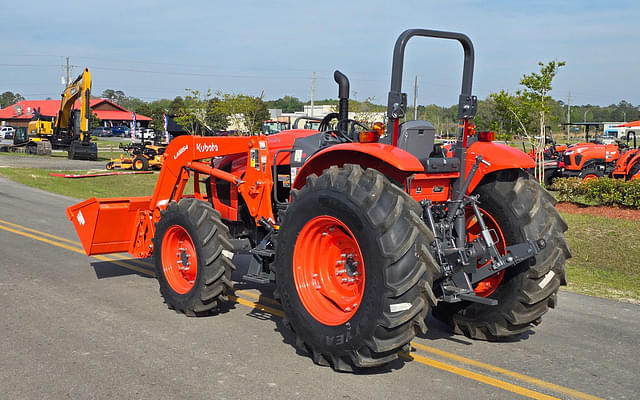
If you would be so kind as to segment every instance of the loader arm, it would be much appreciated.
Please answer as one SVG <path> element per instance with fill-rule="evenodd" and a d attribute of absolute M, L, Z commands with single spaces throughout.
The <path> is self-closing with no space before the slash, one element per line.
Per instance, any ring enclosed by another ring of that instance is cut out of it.
<path fill-rule="evenodd" d="M 174 139 L 165 151 L 166 159 L 163 165 L 152 196 L 129 198 L 91 199 L 67 208 L 67 215 L 73 223 L 87 255 L 127 252 L 136 257 L 142 258 L 151 256 L 153 252 L 153 239 L 155 232 L 155 224 L 161 219 L 161 213 L 171 201 L 179 201 L 184 195 L 184 190 L 189 180 L 193 175 L 194 191 L 193 197 L 203 200 L 208 200 L 200 192 L 200 176 L 212 177 L 230 182 L 242 196 L 258 226 L 263 218 L 271 223 L 275 223 L 271 205 L 271 193 L 273 186 L 271 166 L 266 137 L 262 136 L 244 137 L 206 137 L 185 135 Z M 248 153 L 246 171 L 240 176 L 213 167 L 209 159 L 239 153 Z"/>

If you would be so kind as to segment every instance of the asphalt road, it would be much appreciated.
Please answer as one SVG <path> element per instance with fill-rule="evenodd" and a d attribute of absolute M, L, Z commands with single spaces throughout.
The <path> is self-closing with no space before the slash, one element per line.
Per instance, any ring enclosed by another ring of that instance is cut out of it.
<path fill-rule="evenodd" d="M 309 357 L 295 353 L 290 332 L 283 327 L 279 306 L 270 299 L 272 290 L 239 283 L 235 286 L 237 299 L 217 315 L 203 318 L 189 318 L 166 309 L 159 294 L 157 282 L 151 276 L 148 261 L 133 261 L 127 256 L 85 257 L 63 210 L 77 200 L 32 189 L 0 178 L 0 387 L 0 398 L 14 399 L 59 398 L 82 399 L 134 398 L 139 399 L 253 399 L 290 398 L 313 399 L 449 399 L 578 398 L 637 399 L 640 393 L 639 356 L 640 306 L 561 292 L 559 307 L 544 316 L 541 326 L 508 343 L 488 343 L 454 335 L 429 316 L 429 334 L 414 340 L 413 360 L 400 359 L 387 368 L 356 374 L 335 373 L 330 368 L 315 366 Z M 240 270 L 247 265 L 242 258 L 234 258 Z"/>

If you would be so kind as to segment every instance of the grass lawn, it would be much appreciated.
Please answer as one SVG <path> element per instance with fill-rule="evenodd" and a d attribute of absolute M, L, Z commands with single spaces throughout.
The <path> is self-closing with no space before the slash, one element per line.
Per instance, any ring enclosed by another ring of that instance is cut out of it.
<path fill-rule="evenodd" d="M 567 262 L 567 269 L 568 291 L 636 302 L 640 302 L 640 221 L 632 221 L 587 215 L 562 213 L 569 226 L 569 230 L 565 234 L 567 241 L 574 257 Z"/>
<path fill-rule="evenodd" d="M 573 256 L 567 263 L 568 291 L 635 302 L 640 302 L 640 221 L 631 221 L 593 216 L 562 213 L 569 226 L 569 230 L 565 234 Z M 58 172 L 31 168 L 0 168 L 0 175 L 20 183 L 83 200 L 92 197 L 119 197 L 152 195 L 158 174 L 110 176 L 79 179 L 69 179 L 49 176 L 48 172 Z M 192 193 L 191 185 L 187 185 L 187 192 Z"/>
<path fill-rule="evenodd" d="M 91 197 L 102 197 L 143 196 L 152 194 L 158 177 L 157 173 L 151 174 L 129 175 L 110 176 L 74 179 L 48 176 L 49 172 L 58 173 L 68 173 L 81 174 L 87 171 L 56 171 L 31 168 L 0 168 L 0 175 L 23 184 L 56 193 L 84 200 Z"/>

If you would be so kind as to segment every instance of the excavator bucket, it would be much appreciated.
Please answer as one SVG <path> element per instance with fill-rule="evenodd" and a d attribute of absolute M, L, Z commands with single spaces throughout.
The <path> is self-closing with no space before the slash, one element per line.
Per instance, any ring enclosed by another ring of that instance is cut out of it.
<path fill-rule="evenodd" d="M 125 252 L 129 250 L 134 231 L 137 227 L 137 215 L 139 210 L 148 210 L 151 199 L 150 195 L 145 197 L 123 198 L 110 198 L 102 199 L 92 198 L 67 208 L 67 216 L 72 221 L 87 255 L 94 255 L 112 253 Z"/>

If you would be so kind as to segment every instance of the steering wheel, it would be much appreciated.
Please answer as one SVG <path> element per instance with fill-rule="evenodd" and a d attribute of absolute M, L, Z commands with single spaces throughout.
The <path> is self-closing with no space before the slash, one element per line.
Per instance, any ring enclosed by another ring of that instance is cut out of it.
<path fill-rule="evenodd" d="M 331 130 L 330 124 L 329 124 L 331 120 L 335 119 L 339 119 L 339 114 L 337 113 L 329 113 L 322 119 L 318 128 L 320 132 L 328 131 Z"/>

